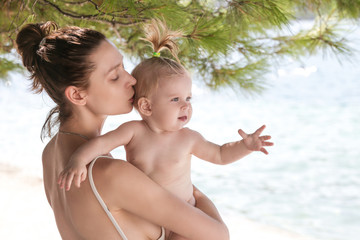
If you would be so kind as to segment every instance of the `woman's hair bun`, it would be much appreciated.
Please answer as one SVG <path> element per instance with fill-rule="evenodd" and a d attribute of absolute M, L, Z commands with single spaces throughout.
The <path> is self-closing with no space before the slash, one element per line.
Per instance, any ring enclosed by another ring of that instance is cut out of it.
<path fill-rule="evenodd" d="M 34 76 L 35 70 L 39 68 L 39 65 L 43 59 L 47 61 L 46 52 L 46 37 L 51 34 L 52 31 L 58 28 L 55 22 L 48 21 L 44 23 L 30 24 L 25 25 L 20 31 L 17 36 L 16 40 L 17 50 L 20 55 L 22 59 L 23 64 L 32 75 L 31 77 L 33 80 L 33 90 L 40 92 L 42 91 L 42 87 L 37 78 Z"/>

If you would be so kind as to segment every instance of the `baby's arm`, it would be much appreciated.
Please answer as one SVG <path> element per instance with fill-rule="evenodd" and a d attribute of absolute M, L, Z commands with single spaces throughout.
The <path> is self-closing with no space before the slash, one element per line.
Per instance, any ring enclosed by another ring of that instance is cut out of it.
<path fill-rule="evenodd" d="M 108 154 L 112 150 L 119 146 L 125 145 L 129 143 L 133 136 L 136 123 L 132 122 L 128 122 L 130 123 L 125 123 L 118 127 L 118 128 L 103 135 L 92 139 L 82 145 L 73 153 L 65 167 L 63 171 L 59 174 L 58 183 L 61 189 L 62 188 L 66 187 L 66 190 L 69 190 L 73 181 L 76 186 L 80 188 L 80 183 L 86 179 L 87 171 L 86 165 L 90 163 L 94 158 L 103 154 Z"/>
<path fill-rule="evenodd" d="M 263 147 L 273 145 L 273 143 L 267 141 L 272 137 L 267 135 L 265 136 L 259 136 L 265 128 L 265 124 L 252 134 L 247 134 L 240 129 L 238 132 L 243 139 L 239 141 L 228 143 L 221 146 L 208 141 L 202 137 L 198 132 L 194 132 L 194 144 L 192 154 L 204 160 L 217 164 L 225 165 L 231 163 L 240 159 L 254 151 L 260 151 L 266 154 L 268 154 L 267 150 Z"/>

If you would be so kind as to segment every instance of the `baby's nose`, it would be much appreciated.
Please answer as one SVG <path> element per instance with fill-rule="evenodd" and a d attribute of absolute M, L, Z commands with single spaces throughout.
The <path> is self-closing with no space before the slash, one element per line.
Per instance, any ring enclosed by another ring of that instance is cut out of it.
<path fill-rule="evenodd" d="M 187 110 L 189 107 L 189 103 L 188 102 L 184 102 L 181 108 L 183 110 Z"/>

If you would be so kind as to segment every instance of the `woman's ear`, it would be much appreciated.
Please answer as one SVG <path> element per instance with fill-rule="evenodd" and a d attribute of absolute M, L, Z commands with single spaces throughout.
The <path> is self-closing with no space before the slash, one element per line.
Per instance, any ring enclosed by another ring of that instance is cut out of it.
<path fill-rule="evenodd" d="M 85 91 L 81 90 L 77 87 L 73 86 L 68 86 L 65 90 L 65 95 L 68 100 L 72 103 L 76 105 L 85 105 L 86 103 L 86 95 Z"/>
<path fill-rule="evenodd" d="M 151 104 L 150 100 L 144 97 L 143 97 L 138 100 L 138 109 L 139 113 L 141 113 L 143 115 L 147 116 L 151 116 L 152 113 Z"/>

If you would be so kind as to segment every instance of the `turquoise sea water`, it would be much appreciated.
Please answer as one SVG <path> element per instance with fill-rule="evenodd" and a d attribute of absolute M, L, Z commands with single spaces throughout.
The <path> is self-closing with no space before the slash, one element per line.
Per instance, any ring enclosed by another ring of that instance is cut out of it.
<path fill-rule="evenodd" d="M 215 201 L 219 203 L 223 211 L 236 212 L 258 221 L 274 225 L 323 239 L 357 240 L 360 233 L 360 162 L 359 138 L 360 130 L 360 85 L 356 78 L 340 72 L 336 73 L 336 67 L 326 68 L 318 65 L 317 71 L 308 77 L 286 75 L 286 83 L 279 80 L 285 86 L 270 90 L 261 99 L 233 101 L 237 97 L 222 93 L 222 103 L 217 97 L 207 101 L 211 102 L 202 112 L 201 122 L 194 126 L 211 140 L 220 143 L 236 139 L 236 130 L 240 127 L 248 131 L 253 131 L 262 124 L 268 125 L 265 133 L 272 135 L 275 146 L 269 149 L 270 154 L 266 156 L 260 153 L 254 153 L 234 164 L 224 167 L 213 167 L 198 163 L 194 164 L 194 182 L 199 182 L 202 188 L 214 195 Z M 353 69 L 351 74 L 360 74 L 359 70 Z"/>
<path fill-rule="evenodd" d="M 340 63 L 335 59 L 324 59 L 320 56 L 307 59 L 301 64 L 289 61 L 267 76 L 267 81 L 271 86 L 260 96 L 247 98 L 228 89 L 215 93 L 210 91 L 194 80 L 193 101 L 194 115 L 188 126 L 202 133 L 205 138 L 219 144 L 240 139 L 236 129 L 241 128 L 246 132 L 254 131 L 264 123 L 268 126 L 263 134 L 271 134 L 275 143 L 274 147 L 268 149 L 270 154 L 254 153 L 239 161 L 227 166 L 217 166 L 193 158 L 193 182 L 214 201 L 222 215 L 244 216 L 256 221 L 276 226 L 325 240 L 357 240 L 360 233 L 360 83 L 360 65 L 347 62 Z M 41 177 L 41 152 L 44 145 L 39 138 L 40 129 L 48 111 L 52 105 L 46 96 L 31 94 L 27 89 L 27 84 L 22 74 L 13 74 L 11 87 L 0 83 L 0 145 L 2 154 L 0 163 L 19 166 L 27 172 Z M 125 116 L 110 117 L 105 125 L 104 132 L 112 129 L 122 122 L 139 117 L 135 112 Z M 117 149 L 112 153 L 117 157 L 123 157 L 123 149 Z"/>

